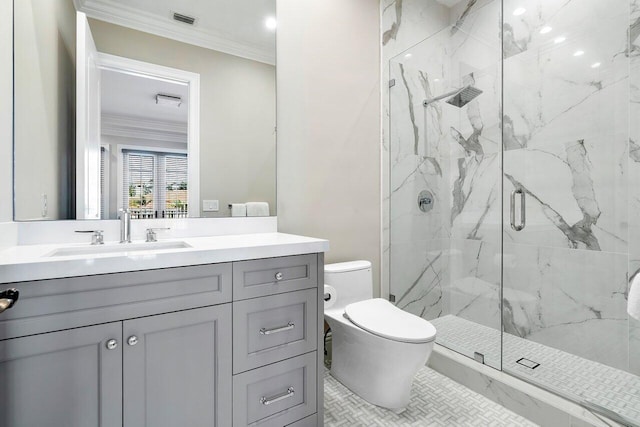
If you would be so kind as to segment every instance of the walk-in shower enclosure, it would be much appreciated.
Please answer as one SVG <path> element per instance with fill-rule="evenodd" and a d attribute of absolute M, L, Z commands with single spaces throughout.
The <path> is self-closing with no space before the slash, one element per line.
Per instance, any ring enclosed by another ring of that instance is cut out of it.
<path fill-rule="evenodd" d="M 386 165 L 385 242 L 386 278 L 390 297 L 399 307 L 433 322 L 438 330 L 437 343 L 632 425 L 640 425 L 640 323 L 626 315 L 629 284 L 640 267 L 640 0 L 385 0 L 382 17 L 385 90 L 384 148 Z M 419 193 L 430 192 L 430 210 L 421 211 Z"/>

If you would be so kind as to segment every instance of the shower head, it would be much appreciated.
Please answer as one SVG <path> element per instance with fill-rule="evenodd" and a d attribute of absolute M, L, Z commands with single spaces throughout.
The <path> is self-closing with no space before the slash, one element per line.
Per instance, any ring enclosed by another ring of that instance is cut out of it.
<path fill-rule="evenodd" d="M 434 98 L 423 101 L 423 106 L 425 107 L 434 102 L 447 98 L 445 102 L 449 103 L 449 104 L 460 108 L 467 104 L 478 96 L 483 93 L 483 91 L 472 86 L 472 85 L 468 85 L 464 87 L 444 94 Z"/>
<path fill-rule="evenodd" d="M 463 107 L 465 105 L 474 99 L 482 93 L 482 91 L 470 85 L 468 85 L 460 90 L 454 95 L 445 101 L 448 103 L 459 108 Z"/>

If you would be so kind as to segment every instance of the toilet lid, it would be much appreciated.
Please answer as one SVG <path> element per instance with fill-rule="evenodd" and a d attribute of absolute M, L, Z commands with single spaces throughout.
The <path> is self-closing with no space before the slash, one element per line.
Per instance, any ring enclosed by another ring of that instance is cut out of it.
<path fill-rule="evenodd" d="M 363 329 L 378 336 L 396 341 L 412 343 L 422 343 L 429 342 L 435 339 L 436 333 L 435 327 L 429 322 L 419 317 L 404 311 L 396 307 L 384 299 L 377 298 L 362 301 L 350 304 L 345 307 L 345 313 L 351 322 Z"/>

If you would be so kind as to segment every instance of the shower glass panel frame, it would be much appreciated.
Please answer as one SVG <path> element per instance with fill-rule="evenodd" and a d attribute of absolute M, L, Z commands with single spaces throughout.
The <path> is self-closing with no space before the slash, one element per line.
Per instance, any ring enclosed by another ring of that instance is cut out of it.
<path fill-rule="evenodd" d="M 390 189 L 390 290 L 397 306 L 431 321 L 438 330 L 437 343 L 501 370 L 501 250 L 502 238 L 501 173 L 502 151 L 500 118 L 502 97 L 501 46 L 498 26 L 501 11 L 497 2 L 456 22 L 443 22 L 441 29 L 389 60 L 389 75 L 393 86 L 389 89 Z M 431 209 L 424 213 L 418 204 L 421 191 L 428 191 L 432 200 Z M 481 334 L 469 325 L 481 327 Z"/>
<path fill-rule="evenodd" d="M 565 3 L 552 0 L 462 0 L 441 13 L 445 1 L 421 0 L 431 13 L 416 33 L 421 37 L 407 44 L 408 32 L 395 34 L 410 47 L 389 59 L 388 126 L 389 150 L 389 292 L 398 307 L 431 321 L 438 329 L 438 344 L 569 399 L 627 425 L 640 425 L 640 322 L 628 317 L 626 307 L 630 283 L 640 271 L 640 150 L 640 14 L 640 0 L 571 0 Z M 420 209 L 426 193 L 430 202 L 426 211 Z M 414 4 L 406 0 L 401 7 L 410 11 Z"/>
<path fill-rule="evenodd" d="M 503 113 L 504 211 L 505 219 L 520 206 L 512 206 L 510 195 L 517 190 L 526 201 L 526 226 L 522 229 L 503 223 L 503 371 L 578 402 L 590 409 L 629 425 L 640 424 L 640 342 L 633 332 L 637 325 L 626 313 L 629 281 L 638 271 L 634 234 L 640 224 L 640 207 L 637 187 L 640 165 L 633 157 L 634 136 L 629 117 L 639 117 L 634 97 L 633 68 L 638 59 L 630 39 L 635 33 L 630 9 L 638 11 L 634 0 L 589 0 L 562 2 L 547 0 L 503 0 Z M 525 358 L 533 369 L 517 361 Z"/>

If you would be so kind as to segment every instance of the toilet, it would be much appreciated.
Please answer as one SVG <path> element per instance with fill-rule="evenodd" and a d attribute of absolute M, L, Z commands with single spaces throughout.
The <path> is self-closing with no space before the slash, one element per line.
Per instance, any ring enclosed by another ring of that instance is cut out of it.
<path fill-rule="evenodd" d="M 384 299 L 372 297 L 372 274 L 371 263 L 367 261 L 352 261 L 325 265 L 325 283 L 335 288 L 335 300 L 330 308 L 325 309 L 324 316 L 332 331 L 332 354 L 331 375 L 352 391 L 371 403 L 400 413 L 409 403 L 412 384 L 417 371 L 426 364 L 435 343 L 436 329 L 430 322 L 400 309 Z"/>

